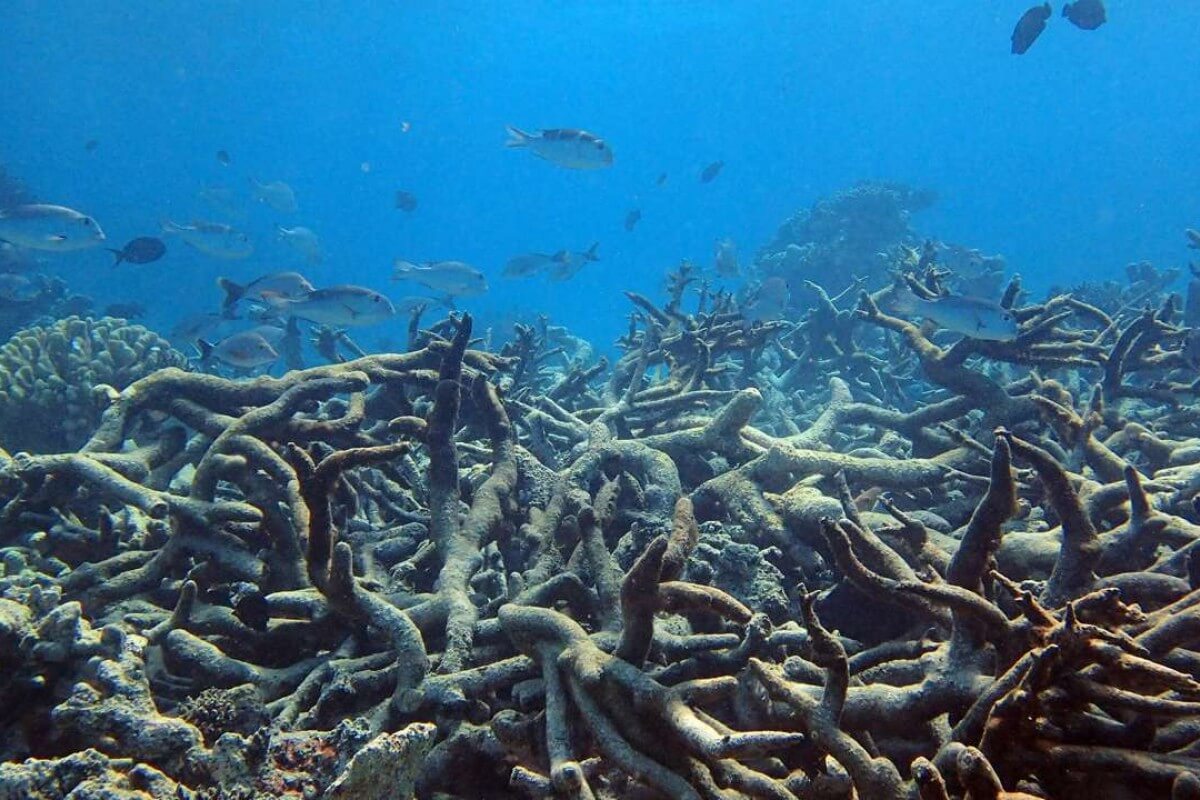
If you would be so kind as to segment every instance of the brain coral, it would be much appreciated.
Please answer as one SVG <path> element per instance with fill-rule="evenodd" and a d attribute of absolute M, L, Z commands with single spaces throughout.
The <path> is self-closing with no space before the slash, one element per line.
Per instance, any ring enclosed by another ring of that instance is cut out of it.
<path fill-rule="evenodd" d="M 93 388 L 104 383 L 119 390 L 161 367 L 186 367 L 187 359 L 151 330 L 116 318 L 87 319 L 72 316 L 43 327 L 32 327 L 17 332 L 0 350 L 0 446 L 9 451 L 56 452 L 75 450 L 82 445 L 98 423 L 101 409 L 93 398 Z"/>

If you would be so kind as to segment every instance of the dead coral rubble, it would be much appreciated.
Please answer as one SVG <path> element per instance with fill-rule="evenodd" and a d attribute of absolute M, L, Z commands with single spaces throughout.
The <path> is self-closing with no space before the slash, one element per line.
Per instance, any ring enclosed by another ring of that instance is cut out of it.
<path fill-rule="evenodd" d="M 529 328 L 500 356 L 474 348 L 470 316 L 412 333 L 412 349 L 240 382 L 165 368 L 113 393 L 92 437 L 74 454 L 14 454 L 0 472 L 0 690 L 4 756 L 0 796 L 53 796 L 86 785 L 126 797 L 250 797 L 254 796 L 568 798 L 1194 798 L 1200 785 L 1200 575 L 1195 495 L 1200 488 L 1200 448 L 1181 424 L 1129 419 L 1153 396 L 1135 388 L 1174 335 L 1154 322 L 1130 337 L 1096 330 L 1105 313 L 1066 297 L 1027 307 L 1008 294 L 1022 330 L 1013 343 L 945 342 L 929 329 L 886 314 L 887 290 L 862 297 L 857 311 L 820 290 L 817 310 L 846 327 L 836 349 L 788 326 L 747 322 L 731 297 L 707 295 L 689 312 L 685 270 L 665 308 L 639 296 L 620 359 L 597 370 L 568 338 Z M 840 365 L 824 393 L 798 391 L 802 365 Z M 1106 392 L 1103 368 L 1124 360 Z M 936 274 L 909 277 L 936 292 Z"/>

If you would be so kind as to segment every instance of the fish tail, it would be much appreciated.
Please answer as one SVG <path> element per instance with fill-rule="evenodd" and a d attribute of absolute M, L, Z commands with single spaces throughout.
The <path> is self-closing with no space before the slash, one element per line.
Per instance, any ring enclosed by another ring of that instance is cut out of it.
<path fill-rule="evenodd" d="M 600 242 L 596 241 L 582 254 L 585 260 L 594 262 L 600 260 L 598 253 L 598 249 Z"/>
<path fill-rule="evenodd" d="M 115 259 L 112 265 L 114 267 L 122 263 L 125 259 L 125 254 L 123 250 L 121 250 L 110 248 L 104 248 L 115 255 Z"/>
<path fill-rule="evenodd" d="M 534 138 L 532 135 L 512 125 L 509 125 L 505 127 L 510 138 L 505 142 L 505 146 L 511 148 L 517 148 L 527 146 L 530 139 Z"/>
<path fill-rule="evenodd" d="M 228 317 L 232 315 L 232 311 L 237 302 L 241 299 L 245 292 L 246 287 L 224 277 L 218 277 L 217 284 L 225 293 L 225 297 L 222 302 L 222 310 L 224 315 Z"/>
<path fill-rule="evenodd" d="M 215 345 L 201 338 L 197 338 L 194 342 L 200 353 L 199 361 L 206 362 L 211 359 Z"/>

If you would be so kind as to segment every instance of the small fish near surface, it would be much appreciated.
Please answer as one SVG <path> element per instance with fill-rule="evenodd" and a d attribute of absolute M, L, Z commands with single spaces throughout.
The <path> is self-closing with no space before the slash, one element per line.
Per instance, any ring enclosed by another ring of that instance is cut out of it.
<path fill-rule="evenodd" d="M 49 252 L 69 252 L 93 248 L 105 242 L 105 236 L 99 225 L 92 217 L 63 206 L 43 204 L 23 205 L 0 211 L 0 239 L 18 247 Z"/>
<path fill-rule="evenodd" d="M 180 225 L 166 219 L 162 224 L 163 235 L 177 235 L 189 246 L 206 255 L 227 260 L 237 260 L 249 257 L 254 251 L 254 245 L 245 233 L 229 225 L 195 220 L 191 225 Z"/>
<path fill-rule="evenodd" d="M 276 224 L 276 230 L 278 238 L 304 257 L 308 264 L 317 264 L 323 260 L 323 254 L 317 234 L 307 227 L 297 226 L 289 229 Z"/>
<path fill-rule="evenodd" d="M 415 282 L 443 295 L 455 297 L 468 297 L 481 295 L 487 292 L 489 287 L 485 276 L 478 269 L 464 262 L 451 260 L 417 264 L 397 259 L 394 265 L 393 280 Z"/>
<path fill-rule="evenodd" d="M 1019 331 L 1019 324 L 1010 310 L 993 301 L 975 297 L 947 295 L 934 300 L 927 300 L 920 298 L 905 286 L 897 292 L 894 299 L 894 308 L 898 313 L 918 315 L 930 320 L 945 329 L 972 338 L 989 341 L 1011 341 L 1017 338 Z"/>
<path fill-rule="evenodd" d="M 1095 30 L 1107 21 L 1106 10 L 1103 0 L 1076 0 L 1076 2 L 1069 2 L 1064 5 L 1062 11 L 1062 16 L 1079 28 L 1085 30 Z"/>
<path fill-rule="evenodd" d="M 712 182 L 719 174 L 723 168 L 725 162 L 718 160 L 706 166 L 700 174 L 699 178 L 700 182 L 706 184 Z"/>
<path fill-rule="evenodd" d="M 624 229 L 628 232 L 632 232 L 642 217 L 641 211 L 638 209 L 634 209 L 627 213 L 624 223 Z"/>
<path fill-rule="evenodd" d="M 669 175 L 665 172 L 662 173 L 660 173 L 656 180 L 656 186 L 660 187 L 666 184 Z"/>
<path fill-rule="evenodd" d="M 410 192 L 402 190 L 397 190 L 395 194 L 395 207 L 400 210 L 409 213 L 415 211 L 418 206 L 418 200 L 416 196 Z"/>
<path fill-rule="evenodd" d="M 264 302 L 264 295 L 268 294 L 285 299 L 294 299 L 303 297 L 314 291 L 315 287 L 300 273 L 292 271 L 284 271 L 261 276 L 244 285 L 239 284 L 225 277 L 218 277 L 217 284 L 226 293 L 222 303 L 223 316 L 231 318 L 238 303 L 243 300 L 255 302 Z"/>
<path fill-rule="evenodd" d="M 390 300 L 379 292 L 361 286 L 343 285 L 315 290 L 297 298 L 286 298 L 270 292 L 263 293 L 263 300 L 278 314 L 332 327 L 364 326 L 384 322 L 396 316 L 396 310 Z"/>
<path fill-rule="evenodd" d="M 527 149 L 542 158 L 564 168 L 585 170 L 610 167 L 614 159 L 613 151 L 605 141 L 592 133 L 576 129 L 548 129 L 533 135 L 510 125 L 507 129 L 510 137 L 506 142 L 506 147 Z"/>
<path fill-rule="evenodd" d="M 216 159 L 219 164 L 223 166 L 229 166 L 232 160 L 230 154 L 224 150 L 218 150 L 216 153 Z"/>
<path fill-rule="evenodd" d="M 108 248 L 115 256 L 114 267 L 124 262 L 135 264 L 147 264 L 152 263 L 162 258 L 166 251 L 166 246 L 160 239 L 153 237 L 139 237 L 130 241 L 121 249 Z"/>
<path fill-rule="evenodd" d="M 1026 53 L 1044 30 L 1047 22 L 1053 12 L 1049 2 L 1030 8 L 1020 18 L 1011 35 L 1011 53 L 1018 55 Z"/>
<path fill-rule="evenodd" d="M 598 253 L 599 242 L 594 242 L 587 251 L 581 252 L 562 251 L 554 256 L 554 264 L 549 271 L 549 279 L 553 281 L 565 281 L 572 278 L 588 263 L 596 262 L 600 260 Z"/>
<path fill-rule="evenodd" d="M 201 352 L 200 361 L 209 364 L 214 359 L 228 365 L 242 369 L 253 369 L 274 363 L 279 357 L 279 353 L 266 338 L 256 331 L 246 331 L 229 336 L 214 345 L 202 339 L 196 342 Z"/>
<path fill-rule="evenodd" d="M 1191 249 L 1200 249 L 1200 231 L 1193 229 L 1186 229 L 1185 234 L 1189 241 L 1188 247 Z"/>
<path fill-rule="evenodd" d="M 718 275 L 725 278 L 736 278 L 740 276 L 740 271 L 736 246 L 731 238 L 727 237 L 715 241 L 714 252 L 715 268 Z"/>
<path fill-rule="evenodd" d="M 295 213 L 298 209 L 298 204 L 292 187 L 283 181 L 271 181 L 263 184 L 251 176 L 250 181 L 252 193 L 255 199 L 277 212 L 288 214 Z"/>

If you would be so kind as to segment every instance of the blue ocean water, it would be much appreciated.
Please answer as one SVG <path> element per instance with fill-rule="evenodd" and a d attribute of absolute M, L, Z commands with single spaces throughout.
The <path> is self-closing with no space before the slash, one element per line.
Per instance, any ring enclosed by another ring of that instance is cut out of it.
<path fill-rule="evenodd" d="M 610 341 L 624 329 L 625 289 L 660 294 L 663 274 L 685 257 L 708 265 L 715 237 L 731 236 L 748 259 L 791 212 L 860 179 L 894 180 L 938 191 L 939 203 L 915 220 L 918 231 L 1004 255 L 1031 287 L 1118 276 L 1131 260 L 1178 266 L 1188 258 L 1181 230 L 1200 221 L 1197 139 L 1200 11 L 1184 0 L 1110 0 L 1108 25 L 1081 32 L 1057 18 L 1027 55 L 1009 54 L 1009 33 L 1030 0 L 966 4 L 955 0 L 882 3 L 814 2 L 387 3 L 74 1 L 7 0 L 0 32 L 0 162 L 47 200 L 83 210 L 99 219 L 114 244 L 157 230 L 161 219 L 219 218 L 195 197 L 201 186 L 219 184 L 238 191 L 258 252 L 245 262 L 218 262 L 177 245 L 153 266 L 111 268 L 103 251 L 48 256 L 47 268 L 103 303 L 137 300 L 150 307 L 147 323 L 166 329 L 184 313 L 215 309 L 218 274 L 244 280 L 300 262 L 272 237 L 273 223 L 307 225 L 320 235 L 327 258 L 305 272 L 317 285 L 358 282 L 400 297 L 418 289 L 389 282 L 392 260 L 466 259 L 487 272 L 493 290 L 460 303 L 493 326 L 543 311 L 591 339 Z M 617 155 L 611 170 L 567 171 L 504 146 L 506 123 L 526 128 L 581 127 L 607 138 Z M 599 240 L 602 259 L 566 283 L 503 280 L 499 273 L 507 257 L 526 251 L 582 250 Z M 289 182 L 298 195 L 300 212 L 283 217 L 249 201 L 248 177 Z M 402 337 L 403 319 L 389 329 L 370 329 L 363 344 Z M 409 215 L 393 206 L 398 188 L 414 193 L 420 205 Z M 716 181 L 701 185 L 697 173 L 718 158 L 726 164 Z M 621 223 L 633 207 L 644 216 L 632 234 Z"/>

